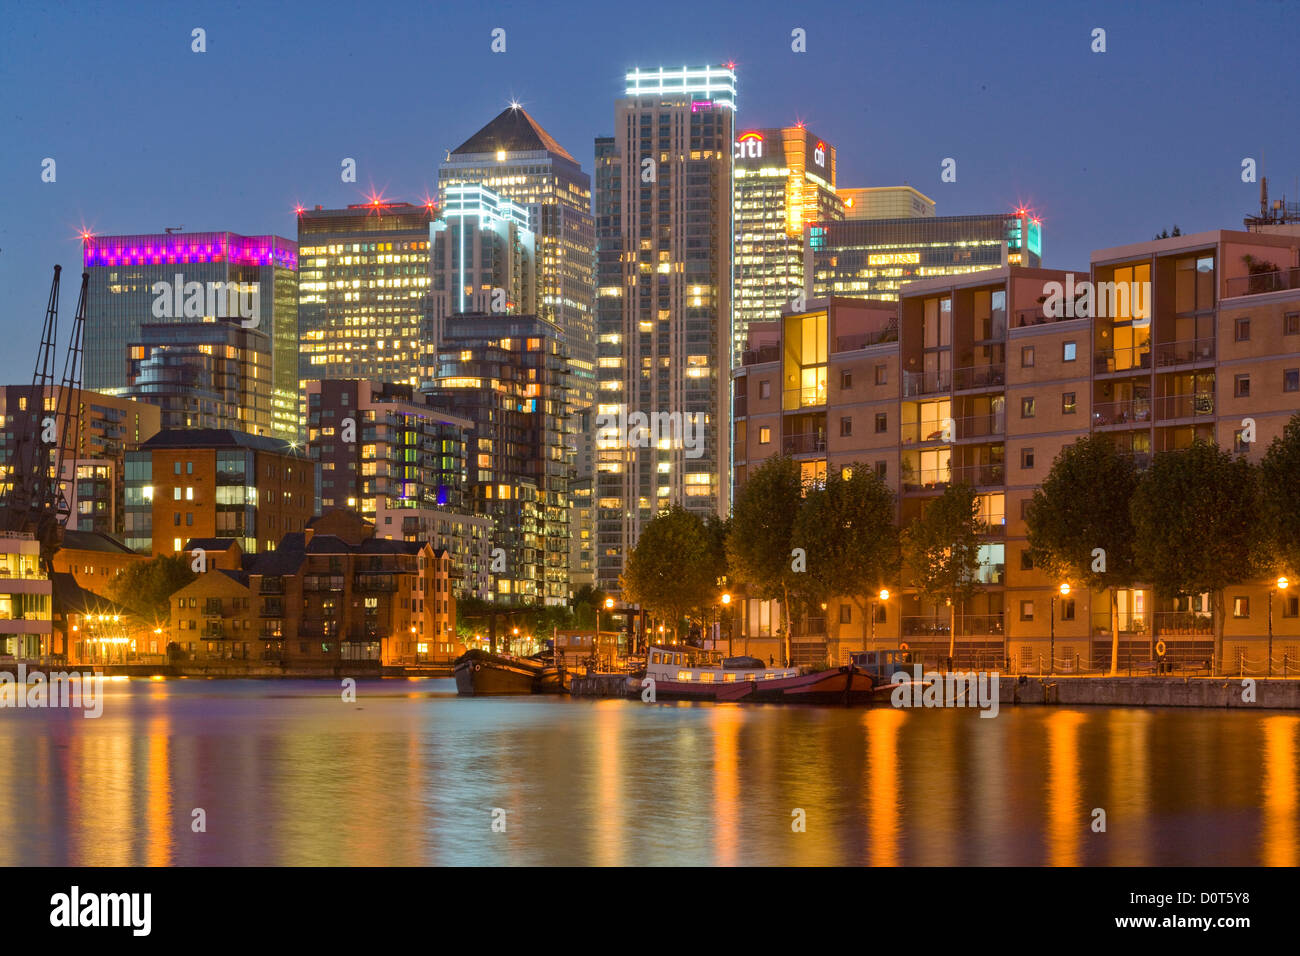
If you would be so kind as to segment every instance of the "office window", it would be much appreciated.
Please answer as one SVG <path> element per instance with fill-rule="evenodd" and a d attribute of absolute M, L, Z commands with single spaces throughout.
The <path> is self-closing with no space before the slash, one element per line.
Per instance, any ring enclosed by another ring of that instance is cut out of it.
<path fill-rule="evenodd" d="M 842 417 L 840 420 L 840 433 L 841 437 L 848 437 L 852 435 L 852 417 Z"/>
<path fill-rule="evenodd" d="M 1283 375 L 1283 391 L 1290 392 L 1300 391 L 1300 369 L 1285 369 Z"/>
<path fill-rule="evenodd" d="M 1234 377 L 1234 396 L 1238 398 L 1250 396 L 1250 374 L 1239 374 Z"/>
<path fill-rule="evenodd" d="M 771 392 L 771 385 L 770 381 L 763 381 L 759 383 L 759 397 L 762 399 L 766 399 L 770 398 Z"/>
<path fill-rule="evenodd" d="M 1077 343 L 1073 341 L 1066 341 L 1063 346 L 1063 361 L 1068 362 L 1072 362 L 1076 360 L 1077 356 Z"/>
<path fill-rule="evenodd" d="M 1236 318 L 1235 325 L 1235 332 L 1234 337 L 1236 342 L 1244 342 L 1250 340 L 1250 319 L 1247 317 Z"/>
<path fill-rule="evenodd" d="M 875 384 L 879 386 L 887 384 L 887 365 L 881 364 L 875 367 Z"/>
<path fill-rule="evenodd" d="M 1021 448 L 1021 465 L 1022 469 L 1033 469 L 1035 457 L 1033 448 Z"/>
<path fill-rule="evenodd" d="M 1300 312 L 1291 312 L 1285 314 L 1283 318 L 1283 335 L 1293 335 L 1300 334 Z"/>
<path fill-rule="evenodd" d="M 764 445 L 770 443 L 770 428 L 765 426 L 760 428 L 759 433 L 759 444 Z"/>
<path fill-rule="evenodd" d="M 1022 600 L 1020 603 L 1020 621 L 1034 621 L 1034 602 L 1031 600 Z"/>
<path fill-rule="evenodd" d="M 882 433 L 886 432 L 888 428 L 887 421 L 887 413 L 882 412 L 875 415 L 875 429 L 876 433 Z"/>
<path fill-rule="evenodd" d="M 848 390 L 852 388 L 852 372 L 848 370 L 841 371 L 841 390 Z"/>
<path fill-rule="evenodd" d="M 1077 412 L 1076 392 L 1067 392 L 1062 394 L 1062 413 L 1069 415 Z"/>
<path fill-rule="evenodd" d="M 1021 363 L 1023 368 L 1029 368 L 1034 366 L 1034 346 L 1024 346 L 1022 349 Z"/>
<path fill-rule="evenodd" d="M 1244 596 L 1238 596 L 1233 598 L 1233 617 L 1239 619 L 1249 618 L 1250 612 L 1249 598 Z"/>
<path fill-rule="evenodd" d="M 174 495 L 174 500 L 181 501 L 181 488 L 178 486 L 173 489 Z"/>
<path fill-rule="evenodd" d="M 1021 409 L 1022 418 L 1035 418 L 1035 399 L 1031 397 L 1022 398 Z"/>

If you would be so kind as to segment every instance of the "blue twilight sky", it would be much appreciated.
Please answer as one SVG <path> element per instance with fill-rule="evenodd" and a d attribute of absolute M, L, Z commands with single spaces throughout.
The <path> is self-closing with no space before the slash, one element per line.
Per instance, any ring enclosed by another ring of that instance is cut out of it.
<path fill-rule="evenodd" d="M 599 2 L 215 2 L 50 4 L 7 0 L 0 23 L 0 334 L 0 382 L 29 382 L 53 263 L 66 266 L 62 313 L 71 319 L 80 271 L 78 232 L 83 224 L 99 233 L 161 232 L 167 226 L 296 237 L 294 206 L 359 202 L 372 185 L 390 199 L 420 200 L 434 191 L 438 161 L 515 98 L 591 172 L 594 136 L 612 133 L 613 109 L 627 68 L 737 62 L 739 127 L 783 125 L 800 119 L 838 148 L 840 185 L 912 184 L 936 200 L 939 215 L 976 214 L 1029 205 L 1043 217 L 1045 266 L 1084 269 L 1091 249 L 1148 239 L 1176 223 L 1185 231 L 1239 226 L 1257 206 L 1258 185 L 1241 182 L 1242 157 L 1260 159 L 1274 195 L 1300 200 L 1300 80 L 1294 53 L 1300 40 L 1300 3 L 1290 0 L 1257 2 L 920 3 L 627 0 Z M 357 159 L 357 185 L 339 181 L 343 157 Z M 191 29 L 206 29 L 207 53 L 191 53 Z M 957 182 L 939 181 L 944 157 L 957 159 Z M 490 52 L 491 30 L 506 29 L 506 53 Z M 791 52 L 791 30 L 806 30 L 807 53 Z M 1091 32 L 1106 29 L 1106 53 L 1091 53 Z M 57 182 L 40 181 L 45 157 L 56 160 Z"/>

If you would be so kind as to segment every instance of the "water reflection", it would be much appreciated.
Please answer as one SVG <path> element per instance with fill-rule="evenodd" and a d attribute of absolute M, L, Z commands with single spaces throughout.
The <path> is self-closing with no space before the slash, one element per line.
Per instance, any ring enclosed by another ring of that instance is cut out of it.
<path fill-rule="evenodd" d="M 1007 707 L 993 720 L 966 710 L 903 710 L 683 704 L 541 698 L 464 700 L 444 681 L 361 683 L 356 702 L 343 702 L 336 683 L 170 681 L 110 684 L 102 718 L 88 721 L 75 712 L 0 709 L 0 865 L 223 865 L 690 864 L 1048 865 L 1254 864 L 1295 867 L 1300 861 L 1300 716 L 1275 712 Z M 1106 810 L 1106 832 L 1092 830 L 1094 807 Z M 207 831 L 194 832 L 193 811 L 203 809 Z M 807 817 L 804 833 L 791 828 L 795 809 Z M 496 810 L 504 811 L 505 829 L 492 827 Z"/>

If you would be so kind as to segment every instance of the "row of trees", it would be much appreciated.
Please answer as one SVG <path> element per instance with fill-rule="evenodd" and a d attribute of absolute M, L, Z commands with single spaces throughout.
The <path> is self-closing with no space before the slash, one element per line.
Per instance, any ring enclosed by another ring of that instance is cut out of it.
<path fill-rule="evenodd" d="M 677 625 L 706 618 L 726 586 L 742 586 L 749 597 L 780 600 L 782 629 L 789 657 L 790 609 L 845 597 L 861 609 L 865 637 L 870 599 L 884 586 L 913 588 L 925 605 L 949 607 L 950 655 L 954 648 L 956 611 L 979 587 L 979 553 L 985 532 L 976 491 L 967 485 L 950 485 L 905 528 L 898 528 L 896 495 L 871 469 L 859 463 L 829 474 L 821 485 L 805 485 L 798 462 L 778 456 L 750 474 L 727 521 L 701 518 L 677 506 L 650 521 L 626 563 L 622 582 L 626 599 Z M 1300 568 L 1300 415 L 1296 415 L 1257 466 L 1208 442 L 1157 454 L 1144 472 L 1104 434 L 1083 437 L 1060 454 L 1026 512 L 1033 564 L 1057 580 L 1110 592 L 1111 671 L 1118 671 L 1118 590 L 1143 584 L 1162 597 L 1211 593 L 1214 607 L 1216 658 L 1221 654 L 1226 588 Z"/>

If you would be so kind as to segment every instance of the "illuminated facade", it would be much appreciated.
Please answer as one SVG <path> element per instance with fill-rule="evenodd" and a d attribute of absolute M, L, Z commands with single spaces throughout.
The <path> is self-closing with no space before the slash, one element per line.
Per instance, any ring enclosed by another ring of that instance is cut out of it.
<path fill-rule="evenodd" d="M 433 314 L 435 331 L 448 315 L 469 313 L 531 314 L 536 312 L 536 279 L 535 244 L 526 209 L 479 185 L 454 185 L 446 187 L 441 219 L 431 224 L 431 265 Z"/>
<path fill-rule="evenodd" d="M 228 428 L 258 435 L 272 435 L 271 347 L 269 337 L 257 328 L 245 328 L 235 320 L 176 324 L 146 323 L 140 327 L 140 338 L 128 345 L 128 397 L 160 407 L 162 428 Z"/>
<path fill-rule="evenodd" d="M 591 479 L 594 466 L 594 439 L 591 413 L 596 397 L 596 356 L 594 263 L 595 243 L 591 180 L 578 163 L 525 109 L 514 103 L 452 152 L 439 168 L 439 188 L 445 200 L 452 185 L 481 185 L 528 211 L 528 225 L 536 236 L 536 305 L 512 311 L 535 314 L 557 325 L 564 334 L 570 367 L 569 394 L 573 480 L 578 483 Z M 572 568 L 583 566 L 582 548 L 587 548 L 587 565 L 594 530 L 588 510 L 571 515 L 574 545 Z M 572 582 L 574 588 L 589 582 L 589 576 L 578 576 Z"/>
<path fill-rule="evenodd" d="M 298 313 L 300 348 L 298 375 L 301 380 L 359 378 L 416 385 L 433 347 L 428 299 L 430 226 L 435 216 L 434 206 L 374 201 L 341 209 L 300 210 L 298 220 L 300 263 Z"/>
<path fill-rule="evenodd" d="M 270 435 L 295 440 L 298 434 L 298 273 L 298 244 L 277 236 L 242 236 L 227 232 L 88 237 L 83 244 L 84 266 L 90 274 L 85 333 L 84 386 L 115 396 L 128 393 L 128 347 L 140 343 L 143 324 L 164 322 L 182 324 L 230 319 L 261 331 L 268 339 L 270 355 L 268 405 Z M 256 305 L 256 313 L 241 314 L 244 305 Z M 231 282 L 242 295 L 225 295 Z M 207 295 L 220 283 L 222 296 Z M 168 283 L 161 297 L 155 284 Z"/>
<path fill-rule="evenodd" d="M 778 319 L 782 309 L 804 292 L 805 223 L 835 222 L 844 218 L 844 207 L 836 192 L 836 149 L 800 125 L 781 129 L 747 130 L 738 134 L 734 146 L 735 184 L 735 317 L 733 333 L 733 364 L 739 361 L 750 322 Z"/>
<path fill-rule="evenodd" d="M 893 186 L 893 187 L 839 188 L 836 193 L 844 202 L 844 219 L 895 219 L 935 217 L 935 201 L 911 186 Z"/>
<path fill-rule="evenodd" d="M 447 318 L 438 351 L 437 375 L 428 392 L 431 402 L 470 422 L 468 494 L 473 512 L 494 520 L 492 544 L 502 564 L 490 570 L 494 600 L 507 604 L 565 605 L 569 597 L 570 509 L 567 490 L 573 455 L 566 439 L 569 426 L 567 384 L 569 373 L 562 332 L 553 324 L 536 316 L 465 315 Z"/>
<path fill-rule="evenodd" d="M 1035 268 L 1041 267 L 1042 224 L 1022 209 L 1012 214 L 898 219 L 847 219 L 843 222 L 811 225 L 808 229 L 806 269 L 811 278 L 810 295 L 897 299 L 903 283 L 934 277 L 959 275 L 1007 265 Z"/>
<path fill-rule="evenodd" d="M 728 66 L 634 72 L 627 74 L 625 96 L 616 103 L 614 137 L 597 139 L 598 414 L 607 422 L 632 413 L 667 415 L 677 423 L 678 434 L 643 448 L 621 435 L 603 433 L 597 420 L 596 554 L 598 586 L 617 592 L 625 555 L 633 548 L 644 524 L 675 502 L 702 515 L 727 513 L 730 507 L 729 372 L 731 352 L 735 71 Z M 702 430 L 703 444 L 688 457 L 681 430 L 689 420 Z"/>

